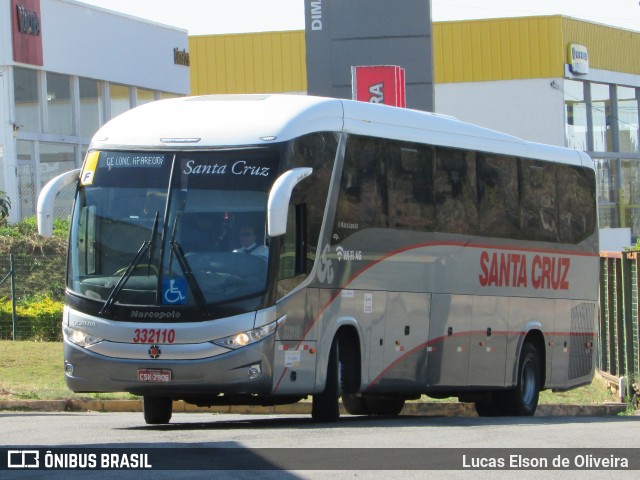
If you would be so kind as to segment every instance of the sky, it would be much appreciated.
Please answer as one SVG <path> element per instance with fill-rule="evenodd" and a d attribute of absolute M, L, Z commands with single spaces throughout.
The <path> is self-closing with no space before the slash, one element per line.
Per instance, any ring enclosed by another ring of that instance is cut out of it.
<path fill-rule="evenodd" d="M 159 23 L 185 29 L 191 35 L 202 35 L 304 29 L 304 0 L 81 0 L 81 2 L 139 17 Z M 431 0 L 433 21 L 559 14 L 632 30 L 640 31 L 640 0 Z M 400 6 L 403 0 L 388 0 Z"/>

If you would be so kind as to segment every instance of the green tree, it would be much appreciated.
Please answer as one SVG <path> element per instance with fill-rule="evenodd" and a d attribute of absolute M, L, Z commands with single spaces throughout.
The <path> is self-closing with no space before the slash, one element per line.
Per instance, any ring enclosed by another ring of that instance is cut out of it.
<path fill-rule="evenodd" d="M 6 225 L 9 215 L 9 211 L 11 207 L 11 203 L 9 198 L 7 197 L 5 192 L 0 191 L 0 226 Z"/>

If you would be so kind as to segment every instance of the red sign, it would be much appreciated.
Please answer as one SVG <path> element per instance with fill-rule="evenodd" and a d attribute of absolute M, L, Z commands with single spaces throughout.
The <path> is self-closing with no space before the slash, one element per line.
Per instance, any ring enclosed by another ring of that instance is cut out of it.
<path fill-rule="evenodd" d="M 39 66 L 43 66 L 43 57 L 40 4 L 40 0 L 12 0 L 11 5 L 12 30 L 13 34 L 13 46 L 14 62 L 25 63 Z"/>
<path fill-rule="evenodd" d="M 405 80 L 405 69 L 397 66 L 357 66 L 352 68 L 352 79 L 353 97 L 355 100 L 373 103 L 380 103 L 393 106 L 402 107 L 406 107 Z"/>

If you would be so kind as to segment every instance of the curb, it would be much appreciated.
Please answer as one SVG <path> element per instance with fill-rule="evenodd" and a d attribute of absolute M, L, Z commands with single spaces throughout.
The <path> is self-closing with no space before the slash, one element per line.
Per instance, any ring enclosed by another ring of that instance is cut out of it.
<path fill-rule="evenodd" d="M 91 411 L 96 412 L 142 412 L 142 400 L 84 400 L 69 399 L 65 400 L 32 400 L 0 401 L 0 410 L 58 412 L 62 411 L 71 412 Z M 224 406 L 200 407 L 180 401 L 173 401 L 173 413 L 180 413 L 249 414 L 311 414 L 311 402 L 300 402 L 296 404 L 264 407 L 260 406 Z M 615 416 L 627 410 L 627 404 L 610 403 L 601 405 L 582 405 L 542 404 L 538 406 L 535 416 L 552 416 L 556 417 L 573 416 L 591 416 L 600 417 Z M 418 416 L 459 417 L 477 417 L 474 405 L 470 403 L 446 402 L 427 402 L 413 403 L 405 403 L 401 414 Z M 341 405 L 341 414 L 347 414 L 344 410 Z"/>

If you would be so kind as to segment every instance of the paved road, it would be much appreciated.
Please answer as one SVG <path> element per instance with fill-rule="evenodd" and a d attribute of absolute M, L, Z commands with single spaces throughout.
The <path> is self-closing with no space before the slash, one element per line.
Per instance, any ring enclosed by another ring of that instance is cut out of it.
<path fill-rule="evenodd" d="M 366 470 L 341 471 L 341 462 L 357 466 L 362 459 L 352 455 L 360 453 L 348 450 L 350 458 L 341 457 L 340 452 L 348 448 L 383 449 L 363 451 L 369 462 L 389 462 L 399 469 L 406 462 L 409 469 L 419 456 L 442 457 L 443 465 L 449 465 L 440 447 L 464 449 L 487 448 L 482 456 L 495 458 L 523 449 L 552 448 L 561 454 L 565 452 L 589 454 L 587 449 L 610 448 L 635 448 L 640 446 L 640 417 L 604 417 L 467 418 L 406 416 L 395 418 L 344 417 L 335 425 L 313 424 L 307 415 L 246 415 L 177 413 L 170 424 L 163 426 L 145 426 L 141 413 L 86 413 L 2 412 L 0 416 L 0 447 L 92 447 L 102 451 L 111 448 L 129 447 L 133 451 L 161 447 L 189 447 L 178 461 L 185 459 L 187 453 L 198 452 L 197 447 L 218 455 L 216 448 L 234 448 L 243 455 L 233 458 L 248 465 L 270 456 L 259 459 L 260 449 L 279 448 L 310 448 L 301 458 L 310 463 L 303 468 L 293 460 L 293 471 L 276 471 L 190 472 L 180 471 L 92 472 L 91 478 L 282 478 L 286 479 L 369 478 L 491 478 L 501 479 L 554 478 L 602 478 L 604 474 L 620 479 L 638 478 L 640 471 L 535 471 L 529 470 L 507 471 L 485 471 L 460 468 L 446 472 L 393 470 L 385 472 Z M 86 472 L 29 471 L 28 475 L 12 471 L 8 478 L 77 478 L 86 478 Z M 629 453 L 640 464 L 640 449 Z M 168 450 L 167 455 L 176 457 L 176 450 Z"/>

